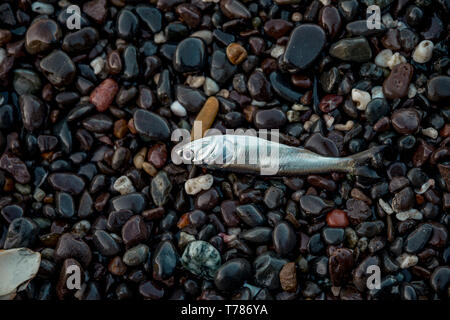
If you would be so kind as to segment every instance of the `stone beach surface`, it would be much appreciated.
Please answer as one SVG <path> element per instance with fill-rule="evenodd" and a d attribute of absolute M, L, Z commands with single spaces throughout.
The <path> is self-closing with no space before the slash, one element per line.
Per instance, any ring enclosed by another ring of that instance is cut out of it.
<path fill-rule="evenodd" d="M 103 0 L 75 1 L 81 10 L 80 30 L 67 27 L 69 1 L 17 1 L 0 2 L 0 250 L 1 277 L 7 275 L 0 296 L 18 300 L 151 300 L 445 300 L 450 298 L 450 251 L 448 233 L 450 222 L 450 112 L 449 1 L 405 0 L 257 0 L 159 0 L 145 1 Z M 295 177 L 256 176 L 215 171 L 188 164 L 175 164 L 170 154 L 178 142 L 170 139 L 176 129 L 187 129 L 189 139 L 200 139 L 209 128 L 225 133 L 227 129 L 278 129 L 280 143 L 304 148 L 326 157 L 346 157 L 383 144 L 387 149 L 356 170 L 355 175 L 332 172 Z M 369 5 L 380 5 L 382 16 L 380 29 L 367 28 L 365 11 Z M 381 289 L 367 288 L 368 267 L 380 267 Z M 73 266 L 81 270 L 81 289 L 70 290 L 65 283 Z M 20 267 L 16 267 L 20 254 L 28 257 Z M 195 120 L 203 124 L 199 131 L 193 129 Z M 24 272 L 14 275 L 15 267 Z"/>

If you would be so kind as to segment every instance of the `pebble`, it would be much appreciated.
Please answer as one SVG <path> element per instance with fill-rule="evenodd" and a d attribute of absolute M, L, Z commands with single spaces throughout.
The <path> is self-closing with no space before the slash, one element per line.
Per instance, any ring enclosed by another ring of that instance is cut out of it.
<path fill-rule="evenodd" d="M 62 45 L 63 50 L 70 53 L 75 53 L 82 52 L 88 49 L 90 49 L 96 45 L 99 39 L 99 35 L 96 29 L 90 27 L 86 27 L 74 32 L 68 34 L 64 37 Z"/>
<path fill-rule="evenodd" d="M 206 77 L 203 85 L 203 89 L 204 93 L 208 96 L 212 96 L 216 94 L 220 91 L 220 87 L 219 86 L 215 81 L 208 77 Z"/>
<path fill-rule="evenodd" d="M 40 61 L 40 67 L 43 73 L 52 84 L 56 87 L 63 87 L 71 84 L 75 78 L 76 73 L 76 69 L 75 65 L 71 59 L 67 54 L 60 50 L 55 50 Z"/>
<path fill-rule="evenodd" d="M 382 118 L 388 115 L 390 111 L 390 107 L 387 101 L 383 98 L 373 98 L 367 105 L 365 112 L 366 119 L 368 120 L 370 124 L 374 124 Z"/>
<path fill-rule="evenodd" d="M 169 199 L 169 195 L 172 188 L 172 184 L 169 179 L 167 174 L 165 171 L 161 171 L 152 179 L 151 186 L 151 195 L 154 202 L 157 206 L 162 206 L 166 204 Z"/>
<path fill-rule="evenodd" d="M 212 175 L 208 174 L 207 175 L 203 175 L 198 177 L 189 179 L 185 183 L 185 189 L 186 193 L 190 195 L 194 195 L 198 193 L 203 190 L 208 190 L 212 187 L 214 180 Z"/>
<path fill-rule="evenodd" d="M 390 74 L 386 79 L 383 84 L 383 91 L 386 98 L 392 100 L 405 97 L 408 93 L 408 89 L 413 75 L 414 68 L 410 64 L 406 63 L 402 63 L 395 66 L 392 70 Z"/>
<path fill-rule="evenodd" d="M 106 257 L 113 256 L 119 253 L 120 252 L 120 248 L 119 246 L 113 238 L 106 232 L 102 230 L 96 230 L 93 235 L 93 242 L 98 251 L 104 256 Z"/>
<path fill-rule="evenodd" d="M 19 96 L 19 103 L 22 120 L 24 128 L 30 131 L 34 131 L 42 127 L 45 123 L 48 111 L 47 106 L 37 97 L 33 95 L 29 94 Z"/>
<path fill-rule="evenodd" d="M 279 274 L 281 287 L 284 291 L 289 292 L 296 292 L 298 285 L 297 278 L 296 267 L 294 262 L 289 262 L 284 265 L 281 270 L 280 275 Z"/>
<path fill-rule="evenodd" d="M 196 113 L 200 111 L 204 104 L 207 98 L 200 90 L 193 89 L 179 84 L 176 88 L 176 98 L 179 103 L 188 111 L 192 113 Z M 206 89 L 205 92 L 207 94 Z M 207 79 L 205 82 L 206 83 Z"/>
<path fill-rule="evenodd" d="M 54 254 L 55 261 L 64 261 L 65 259 L 72 258 L 78 261 L 85 267 L 89 266 L 91 262 L 92 258 L 92 253 L 89 247 L 82 239 L 75 235 L 70 233 L 62 234 L 57 243 Z"/>
<path fill-rule="evenodd" d="M 416 47 L 413 53 L 412 58 L 414 61 L 421 64 L 429 62 L 431 60 L 433 53 L 434 46 L 433 42 L 432 42 L 428 40 L 422 40 Z"/>
<path fill-rule="evenodd" d="M 13 220 L 9 226 L 6 232 L 3 247 L 6 250 L 14 248 L 27 247 L 32 247 L 36 241 L 39 231 L 39 227 L 34 221 L 29 218 L 24 218 L 20 217 Z M 2 213 L 3 216 L 3 210 Z"/>
<path fill-rule="evenodd" d="M 244 47 L 237 43 L 232 43 L 227 46 L 226 50 L 226 54 L 228 58 L 228 59 L 233 65 L 237 65 L 243 62 L 247 57 L 247 52 Z"/>
<path fill-rule="evenodd" d="M 53 173 L 48 176 L 48 181 L 51 186 L 57 191 L 64 192 L 68 193 L 72 195 L 77 195 L 81 193 L 85 188 L 85 184 L 84 180 L 80 177 L 74 174 L 70 173 Z"/>
<path fill-rule="evenodd" d="M 358 89 L 352 89 L 352 100 L 356 103 L 356 107 L 357 109 L 362 111 L 366 110 L 368 104 L 371 100 L 371 97 L 369 93 Z"/>
<path fill-rule="evenodd" d="M 196 275 L 202 278 L 209 279 L 213 279 L 215 276 L 217 271 L 221 265 L 221 258 L 220 254 L 217 249 L 207 242 L 198 240 L 197 241 L 193 241 L 188 244 L 183 253 L 181 258 L 181 262 L 184 268 Z"/>
<path fill-rule="evenodd" d="M 252 227 L 263 225 L 266 220 L 266 219 L 259 209 L 254 205 L 252 204 L 244 204 L 246 205 L 241 205 L 236 207 L 236 211 L 237 215 L 243 222 Z"/>
<path fill-rule="evenodd" d="M 430 100 L 434 102 L 444 102 L 449 100 L 450 77 L 442 75 L 443 76 L 438 76 L 434 77 L 428 81 L 427 86 L 427 95 Z"/>
<path fill-rule="evenodd" d="M 294 248 L 296 244 L 296 236 L 293 227 L 289 223 L 285 222 L 279 222 L 275 227 L 272 234 L 273 243 L 275 250 L 280 256 L 284 256 L 289 254 Z"/>
<path fill-rule="evenodd" d="M 177 46 L 174 54 L 173 63 L 174 69 L 179 72 L 184 73 L 194 73 L 199 71 L 203 69 L 206 63 L 207 58 L 206 53 L 206 48 L 204 43 L 201 39 L 193 37 L 189 37 L 180 42 Z"/>
<path fill-rule="evenodd" d="M 134 126 L 137 132 L 147 139 L 152 140 L 158 140 L 162 141 L 170 139 L 170 129 L 166 120 L 160 116 L 152 112 L 145 110 L 140 109 L 136 111 L 135 110 L 133 118 L 134 122 Z"/>
<path fill-rule="evenodd" d="M 131 267 L 140 265 L 147 261 L 148 257 L 150 253 L 149 248 L 146 244 L 140 244 L 136 246 L 131 248 L 126 251 L 123 257 L 123 260 L 124 264 Z"/>
<path fill-rule="evenodd" d="M 308 215 L 317 216 L 333 208 L 334 205 L 333 205 L 331 201 L 323 199 L 317 196 L 313 195 L 305 195 L 300 198 L 300 206 L 303 211 Z"/>
<path fill-rule="evenodd" d="M 334 286 L 341 286 L 346 283 L 349 279 L 351 271 L 354 265 L 354 260 L 352 251 L 346 248 L 339 248 L 332 253 L 328 261 L 328 267 L 331 281 Z"/>
<path fill-rule="evenodd" d="M 259 129 L 276 129 L 282 127 L 287 121 L 286 115 L 280 110 L 276 108 L 272 108 L 274 109 L 262 110 L 258 111 L 255 116 L 254 123 L 255 127 Z"/>
<path fill-rule="evenodd" d="M 223 0 L 221 1 L 220 2 L 220 8 L 224 15 L 230 19 L 249 19 L 251 18 L 251 14 L 247 8 L 240 1 L 236 0 Z"/>
<path fill-rule="evenodd" d="M 294 29 L 291 33 L 283 58 L 283 62 L 287 64 L 291 68 L 298 70 L 302 70 L 308 68 L 316 59 L 324 47 L 326 40 L 326 35 L 323 29 L 317 25 L 309 24 L 302 24 Z"/>
<path fill-rule="evenodd" d="M 216 50 L 213 54 L 210 66 L 210 74 L 211 78 L 220 84 L 224 84 L 228 80 L 235 74 L 237 70 L 237 66 L 236 66 L 229 62 L 228 58 L 224 52 L 220 50 Z"/>
<path fill-rule="evenodd" d="M 375 64 L 380 67 L 385 68 L 389 67 L 388 66 L 388 63 L 391 59 L 393 55 L 393 54 L 392 50 L 388 49 L 383 49 L 385 50 L 380 51 L 375 58 Z"/>
<path fill-rule="evenodd" d="M 435 269 L 432 274 L 430 278 L 430 283 L 433 289 L 440 294 L 441 293 L 444 297 L 446 293 L 448 296 L 448 289 L 450 281 L 450 268 L 447 266 L 440 266 Z"/>
<path fill-rule="evenodd" d="M 99 112 L 103 112 L 107 110 L 113 101 L 119 89 L 119 87 L 116 81 L 110 78 L 108 78 L 98 85 L 92 92 L 89 98 L 91 103 L 96 106 L 96 107 Z"/>
<path fill-rule="evenodd" d="M 400 64 L 405 63 L 407 62 L 405 57 L 404 57 L 397 52 L 398 53 L 393 54 L 393 55 L 389 60 L 387 63 L 388 67 L 392 70 L 395 66 Z"/>
<path fill-rule="evenodd" d="M 398 264 L 401 269 L 407 269 L 414 266 L 418 263 L 418 257 L 415 255 L 411 255 L 406 253 L 404 253 L 399 256 L 396 260 Z"/>
<path fill-rule="evenodd" d="M 123 195 L 135 192 L 136 191 L 130 179 L 126 176 L 120 176 L 114 183 L 113 188 L 122 195 Z"/>
<path fill-rule="evenodd" d="M 99 24 L 103 24 L 104 23 L 107 16 L 108 11 L 107 8 L 107 0 L 94 0 L 84 3 L 83 7 L 83 11 L 88 17 L 92 18 L 95 22 Z"/>
<path fill-rule="evenodd" d="M 170 109 L 173 113 L 175 115 L 179 117 L 184 117 L 187 115 L 187 111 L 186 110 L 178 101 L 175 101 L 171 104 Z"/>
<path fill-rule="evenodd" d="M 396 214 L 396 218 L 400 221 L 405 221 L 409 219 L 420 220 L 424 219 L 423 218 L 423 216 L 421 212 L 416 209 L 411 209 L 409 210 L 400 212 Z"/>
<path fill-rule="evenodd" d="M 349 221 L 347 217 L 347 213 L 345 211 L 338 209 L 334 209 L 327 214 L 326 219 L 327 224 L 329 227 L 338 228 L 344 228 L 348 226 L 349 225 Z"/>
<path fill-rule="evenodd" d="M 25 38 L 25 47 L 28 53 L 32 54 L 32 55 L 44 52 L 54 48 L 61 38 L 62 34 L 61 30 L 58 24 L 53 20 L 43 18 L 45 19 L 40 19 L 31 24 L 26 33 Z"/>
<path fill-rule="evenodd" d="M 242 287 L 245 281 L 250 279 L 252 274 L 252 268 L 250 264 L 246 259 L 240 258 L 236 258 L 228 261 L 222 265 L 218 269 L 215 275 L 214 279 L 214 283 L 219 290 L 229 292 L 234 291 Z"/>
<path fill-rule="evenodd" d="M 156 249 L 154 253 L 152 262 L 153 268 L 153 278 L 157 280 L 166 280 L 172 277 L 179 260 L 179 257 L 175 247 L 170 241 L 167 240 L 160 243 Z"/>
<path fill-rule="evenodd" d="M 191 140 L 195 140 L 203 137 L 205 133 L 213 124 L 217 114 L 219 110 L 219 103 L 216 97 L 209 97 L 206 101 L 199 113 L 198 113 L 194 123 L 196 122 L 201 125 L 198 127 L 194 126 L 191 132 Z"/>
<path fill-rule="evenodd" d="M 365 37 L 357 37 L 353 38 L 344 39 L 340 40 L 332 45 L 329 51 L 330 55 L 334 57 L 345 61 L 358 62 L 365 62 L 372 58 L 372 52 L 369 44 Z"/>
<path fill-rule="evenodd" d="M 411 108 L 406 108 L 404 109 L 399 109 L 394 112 L 391 117 L 391 121 L 392 125 L 396 131 L 402 134 L 412 134 L 416 133 L 420 125 L 420 119 L 419 115 L 415 109 Z"/>
<path fill-rule="evenodd" d="M 270 83 L 265 76 L 263 72 L 259 71 L 254 71 L 250 76 L 247 83 L 248 90 L 252 98 L 259 101 L 268 101 L 272 99 L 272 92 Z"/>
<path fill-rule="evenodd" d="M 279 276 L 280 272 L 283 267 L 288 261 L 277 257 L 274 252 L 269 251 L 260 255 L 255 259 L 253 263 L 254 275 L 255 284 L 262 287 L 266 288 L 270 290 L 278 289 L 281 285 Z"/>

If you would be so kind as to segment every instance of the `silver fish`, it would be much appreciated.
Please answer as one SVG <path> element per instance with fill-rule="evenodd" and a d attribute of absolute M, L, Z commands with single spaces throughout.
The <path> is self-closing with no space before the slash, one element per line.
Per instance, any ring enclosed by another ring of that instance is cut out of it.
<path fill-rule="evenodd" d="M 240 173 L 285 176 L 305 175 L 314 173 L 343 172 L 355 174 L 358 167 L 382 150 L 384 146 L 375 147 L 368 150 L 348 157 L 338 158 L 321 156 L 303 148 L 290 146 L 249 135 L 214 135 L 195 140 L 177 148 L 176 153 L 184 163 L 190 163 L 212 169 L 216 169 Z"/>

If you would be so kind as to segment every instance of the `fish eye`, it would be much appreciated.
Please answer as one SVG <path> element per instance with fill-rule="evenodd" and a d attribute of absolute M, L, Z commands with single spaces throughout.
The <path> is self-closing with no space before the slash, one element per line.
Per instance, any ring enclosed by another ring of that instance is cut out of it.
<path fill-rule="evenodd" d="M 193 154 L 192 150 L 184 150 L 183 153 L 183 157 L 187 160 L 192 160 L 193 156 Z"/>

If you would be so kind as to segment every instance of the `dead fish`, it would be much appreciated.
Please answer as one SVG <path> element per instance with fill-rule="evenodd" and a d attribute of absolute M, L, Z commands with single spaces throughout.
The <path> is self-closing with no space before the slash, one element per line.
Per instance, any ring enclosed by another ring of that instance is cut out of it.
<path fill-rule="evenodd" d="M 36 275 L 40 267 L 41 257 L 40 253 L 24 248 L 14 248 L 16 249 L 4 250 L 0 250 L 0 300 L 10 300 L 14 298 L 17 291 L 23 290 L 27 285 Z"/>
<path fill-rule="evenodd" d="M 366 151 L 347 157 L 338 158 L 322 156 L 303 148 L 289 146 L 254 136 L 248 135 L 228 135 L 209 136 L 184 144 L 175 151 L 184 163 L 190 163 L 211 169 L 216 169 L 240 173 L 252 174 L 288 176 L 304 175 L 316 173 L 341 172 L 357 174 L 357 169 L 376 154 L 382 151 L 386 146 L 374 147 Z"/>

